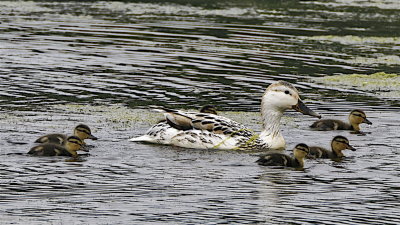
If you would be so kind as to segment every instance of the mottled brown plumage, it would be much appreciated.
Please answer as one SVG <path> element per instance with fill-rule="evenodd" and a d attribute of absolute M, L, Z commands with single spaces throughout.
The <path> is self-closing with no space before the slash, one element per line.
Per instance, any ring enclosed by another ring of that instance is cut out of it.
<path fill-rule="evenodd" d="M 357 150 L 349 144 L 349 140 L 346 137 L 342 136 L 335 136 L 331 142 L 331 151 L 326 149 L 322 147 L 314 146 L 309 147 L 310 151 L 308 158 L 331 158 L 331 159 L 344 157 L 344 155 L 342 152 L 343 150 L 348 149 L 353 151 Z"/>
<path fill-rule="evenodd" d="M 30 149 L 31 150 L 27 153 L 29 154 L 37 156 L 70 156 L 75 157 L 77 156 L 77 152 L 75 151 L 79 150 L 83 143 L 81 139 L 75 136 L 71 136 L 66 139 L 66 140 L 63 145 L 61 145 L 53 143 L 47 143 L 36 146 Z"/>
<path fill-rule="evenodd" d="M 304 159 L 309 152 L 309 147 L 305 144 L 299 144 L 293 149 L 293 153 L 294 157 L 292 157 L 282 153 L 272 152 L 274 153 L 269 153 L 260 157 L 256 162 L 260 165 L 267 166 L 279 166 L 290 167 L 299 168 L 304 167 Z"/>
<path fill-rule="evenodd" d="M 52 134 L 45 135 L 39 138 L 34 142 L 37 143 L 52 143 L 56 144 L 61 145 L 64 143 L 67 138 L 67 136 L 63 134 L 54 133 Z"/>
<path fill-rule="evenodd" d="M 310 127 L 316 130 L 324 131 L 333 130 L 349 130 L 360 131 L 360 125 L 361 123 L 372 124 L 366 117 L 366 115 L 363 111 L 359 110 L 355 109 L 357 110 L 352 110 L 350 114 L 349 115 L 349 123 L 344 122 L 340 120 L 331 119 L 327 119 L 319 120 L 313 123 Z"/>
<path fill-rule="evenodd" d="M 151 127 L 144 135 L 130 139 L 130 141 L 172 145 L 188 148 L 203 149 L 259 150 L 285 149 L 285 141 L 280 131 L 280 124 L 283 113 L 287 110 L 294 109 L 306 115 L 321 117 L 314 112 L 303 103 L 299 97 L 298 91 L 290 83 L 283 81 L 277 81 L 269 86 L 262 97 L 261 104 L 261 114 L 263 122 L 263 127 L 262 132 L 258 134 L 241 124 L 222 116 L 206 113 L 186 112 L 163 107 L 155 106 L 153 109 L 164 114 L 167 122 L 161 121 L 157 124 Z"/>
<path fill-rule="evenodd" d="M 202 113 L 207 113 L 211 114 L 218 115 L 217 111 L 215 107 L 215 106 L 210 105 L 206 105 L 204 106 L 200 109 L 201 114 Z"/>
<path fill-rule="evenodd" d="M 53 133 L 55 134 L 51 134 L 45 135 L 39 138 L 34 142 L 37 143 L 52 143 L 56 144 L 63 145 L 65 141 L 67 138 L 67 136 L 63 134 Z M 79 137 L 83 142 L 86 138 L 87 139 L 97 140 L 97 137 L 96 137 L 91 134 L 91 130 L 87 125 L 81 124 L 74 128 L 74 136 L 75 136 Z"/>
<path fill-rule="evenodd" d="M 164 119 L 158 121 L 158 123 L 166 121 L 170 126 L 175 128 L 179 130 L 186 130 L 193 129 L 193 126 L 191 125 L 190 118 L 184 117 L 178 115 L 176 116 Z M 206 105 L 202 107 L 201 107 L 199 111 L 204 114 L 209 114 L 218 115 L 215 107 L 210 105 Z"/>

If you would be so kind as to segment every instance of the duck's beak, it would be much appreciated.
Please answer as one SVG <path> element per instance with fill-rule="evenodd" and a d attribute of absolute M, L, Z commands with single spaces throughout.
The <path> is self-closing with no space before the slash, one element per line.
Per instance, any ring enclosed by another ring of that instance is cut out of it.
<path fill-rule="evenodd" d="M 98 138 L 94 136 L 91 134 L 90 134 L 88 138 L 88 139 L 97 140 Z"/>
<path fill-rule="evenodd" d="M 356 151 L 356 148 L 355 148 L 349 144 L 348 145 L 347 149 L 354 151 Z"/>
<path fill-rule="evenodd" d="M 309 115 L 315 117 L 321 118 L 321 116 L 313 111 L 313 110 L 310 109 L 299 99 L 297 104 L 291 107 L 295 110 L 302 113 L 302 114 Z"/>
<path fill-rule="evenodd" d="M 371 123 L 366 117 L 363 122 L 364 123 L 369 124 L 367 125 L 372 125 L 372 121 Z"/>
<path fill-rule="evenodd" d="M 84 152 L 89 152 L 89 148 L 88 150 L 87 146 L 82 146 L 79 150 L 83 151 Z"/>

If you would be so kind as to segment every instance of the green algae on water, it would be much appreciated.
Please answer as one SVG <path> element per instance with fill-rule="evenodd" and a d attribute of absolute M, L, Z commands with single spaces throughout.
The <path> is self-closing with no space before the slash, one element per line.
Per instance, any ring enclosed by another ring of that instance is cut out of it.
<path fill-rule="evenodd" d="M 351 88 L 376 94 L 382 97 L 400 97 L 400 75 L 396 74 L 390 74 L 383 72 L 380 72 L 372 74 L 360 74 L 338 75 L 328 76 L 317 78 L 313 78 L 313 82 L 320 83 L 327 85 L 331 85 L 338 86 L 346 88 Z"/>
<path fill-rule="evenodd" d="M 323 42 L 336 42 L 345 45 L 352 45 L 379 44 L 400 44 L 400 37 L 364 37 L 349 35 L 344 36 L 328 35 L 325 35 L 321 36 L 301 37 L 303 39 L 307 40 L 311 40 Z"/>
<path fill-rule="evenodd" d="M 65 105 L 55 105 L 51 107 L 57 111 L 61 111 L 68 114 L 83 115 L 91 117 L 98 122 L 100 122 L 108 124 L 115 128 L 123 128 L 139 126 L 146 127 L 157 123 L 164 118 L 163 113 L 155 112 L 149 109 L 134 109 L 121 105 L 99 105 L 67 104 Z M 242 124 L 254 126 L 254 129 L 262 129 L 261 113 L 257 112 L 222 111 L 218 111 L 218 115 L 224 116 Z M 289 116 L 284 116 L 282 119 L 282 124 L 294 127 L 296 126 L 296 119 Z M 197 111 L 195 110 L 183 110 L 186 111 Z"/>
<path fill-rule="evenodd" d="M 153 112 L 149 110 L 143 109 L 132 109 L 125 106 L 119 105 L 93 105 L 71 104 L 67 104 L 65 105 L 53 105 L 53 109 L 65 111 L 69 113 L 76 114 L 80 114 L 92 117 L 99 120 L 98 122 L 103 122 L 109 124 L 111 124 L 115 127 L 121 127 L 119 128 L 129 127 L 140 124 L 147 126 L 149 124 L 153 124 L 162 118 L 162 114 Z"/>
<path fill-rule="evenodd" d="M 338 43 L 344 45 L 356 45 L 366 47 L 371 49 L 379 46 L 387 48 L 387 46 L 400 45 L 400 37 L 367 37 L 348 35 L 344 36 L 328 35 L 324 35 L 322 36 L 304 36 L 300 37 L 300 39 L 313 41 L 317 41 L 323 43 Z M 369 65 L 400 65 L 400 57 L 396 55 L 387 55 L 380 53 L 376 53 L 369 57 L 356 56 L 342 61 L 352 64 Z"/>
<path fill-rule="evenodd" d="M 356 57 L 352 59 L 346 60 L 346 62 L 354 64 L 369 65 L 376 65 L 380 64 L 389 65 L 400 65 L 400 57 L 396 55 L 385 55 L 381 56 L 378 56 L 373 58 L 367 57 Z"/>

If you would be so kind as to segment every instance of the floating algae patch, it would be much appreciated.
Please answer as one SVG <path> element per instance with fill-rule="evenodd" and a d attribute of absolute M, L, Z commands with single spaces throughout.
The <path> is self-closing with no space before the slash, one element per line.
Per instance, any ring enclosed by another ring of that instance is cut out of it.
<path fill-rule="evenodd" d="M 97 3 L 93 3 L 92 6 L 94 8 L 103 9 L 107 9 L 111 11 L 122 12 L 131 15 L 164 15 L 190 15 L 213 16 L 249 16 L 247 15 L 257 16 L 258 14 L 255 9 L 251 8 L 247 8 L 229 7 L 221 9 L 205 9 L 201 7 L 197 7 L 188 5 L 182 5 L 176 4 L 172 6 L 167 4 L 149 3 L 136 3 L 114 2 L 110 2 L 102 1 Z"/>
<path fill-rule="evenodd" d="M 141 109 L 132 109 L 125 106 L 119 105 L 98 105 L 94 106 L 92 105 L 70 104 L 64 105 L 55 105 L 51 107 L 56 110 L 61 110 L 69 114 L 76 114 L 81 115 L 90 116 L 96 119 L 100 123 L 105 123 L 112 124 L 113 127 L 118 128 L 124 128 L 129 127 L 140 124 L 153 124 L 162 118 L 162 114 L 153 112 L 149 110 Z"/>
<path fill-rule="evenodd" d="M 33 13 L 42 12 L 40 13 L 47 12 L 51 12 L 52 10 L 46 7 L 39 6 L 39 3 L 32 1 L 0 1 L 0 8 L 2 9 L 3 13 L 13 13 L 18 12 Z"/>
<path fill-rule="evenodd" d="M 133 109 L 120 105 L 95 105 L 67 104 L 65 105 L 52 105 L 52 110 L 61 111 L 68 115 L 88 116 L 98 123 L 106 123 L 115 128 L 124 128 L 140 126 L 147 127 L 157 123 L 160 120 L 164 118 L 163 113 L 155 112 L 149 109 Z M 262 128 L 261 113 L 257 112 L 246 112 L 224 111 L 219 111 L 218 114 L 224 116 L 247 126 L 251 126 L 257 130 Z M 289 116 L 284 116 L 282 119 L 282 124 L 294 127 L 296 126 L 295 119 Z M 186 111 L 197 111 L 195 110 L 183 110 Z"/>
<path fill-rule="evenodd" d="M 387 46 L 400 45 L 400 37 L 363 37 L 350 35 L 344 36 L 325 35 L 325 36 L 300 37 L 301 39 L 306 40 L 318 41 L 323 43 L 330 42 L 334 42 L 339 43 L 345 45 L 359 45 L 369 49 L 373 48 L 377 46 L 381 45 L 382 48 L 387 48 Z M 396 55 L 386 55 L 379 53 L 380 54 L 375 54 L 371 57 L 363 57 L 359 56 L 348 59 L 342 60 L 341 61 L 352 64 L 369 65 L 367 66 L 374 65 L 400 65 L 400 57 Z"/>
<path fill-rule="evenodd" d="M 259 124 L 261 123 L 261 119 L 260 118 L 261 114 L 258 112 L 247 112 L 229 111 L 226 111 L 222 112 L 218 112 L 219 115 L 229 118 L 237 122 L 244 124 Z"/>
<path fill-rule="evenodd" d="M 375 94 L 382 97 L 400 97 L 400 75 L 394 74 L 389 74 L 382 72 L 378 72 L 370 75 L 362 74 L 338 75 L 317 78 L 313 78 L 313 82 L 321 83 L 326 85 L 330 85 L 339 86 L 342 88 L 350 88 L 364 91 Z"/>
<path fill-rule="evenodd" d="M 368 7 L 373 8 L 384 9 L 388 9 L 392 10 L 396 9 L 400 9 L 400 2 L 397 0 L 334 0 L 336 1 L 325 3 L 324 1 L 322 4 L 330 5 L 338 7 L 342 6 L 345 7 L 359 7 L 364 9 Z"/>
<path fill-rule="evenodd" d="M 261 113 L 259 112 L 246 112 L 230 111 L 226 111 L 224 112 L 220 112 L 219 115 L 229 118 L 246 126 L 249 125 L 255 125 L 255 129 L 260 129 L 262 128 L 262 124 Z M 295 127 L 299 126 L 295 123 L 297 122 L 297 118 L 292 116 L 286 116 L 286 115 L 282 117 L 281 122 L 283 126 Z"/>
<path fill-rule="evenodd" d="M 357 64 L 368 65 L 375 65 L 379 64 L 390 65 L 400 65 L 400 57 L 396 55 L 387 55 L 383 56 L 378 56 L 374 58 L 362 57 L 356 57 L 352 59 L 346 60 L 347 63 Z"/>
<path fill-rule="evenodd" d="M 301 39 L 309 40 L 313 40 L 323 42 L 335 42 L 346 45 L 352 45 L 357 44 L 355 45 L 376 44 L 400 44 L 400 37 L 363 37 L 351 35 L 342 36 L 328 35 L 322 35 L 324 36 L 301 37 Z"/>
<path fill-rule="evenodd" d="M 14 124 L 22 122 L 32 122 L 32 119 L 30 117 L 26 116 L 22 116 L 18 114 L 18 115 L 14 113 L 3 113 L 1 114 L 0 115 L 0 123 Z"/>

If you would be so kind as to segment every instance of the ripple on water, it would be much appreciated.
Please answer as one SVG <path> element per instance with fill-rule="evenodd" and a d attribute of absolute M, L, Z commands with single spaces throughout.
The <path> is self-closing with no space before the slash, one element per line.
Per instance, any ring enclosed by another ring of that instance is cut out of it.
<path fill-rule="evenodd" d="M 232 108 L 247 108 L 252 105 L 258 105 L 258 95 L 253 96 L 248 93 L 262 93 L 264 87 L 274 79 L 286 79 L 294 81 L 325 70 L 335 69 L 335 72 L 357 72 L 363 70 L 358 66 L 352 66 L 342 60 L 350 55 L 344 52 L 315 49 L 308 43 L 304 43 L 292 29 L 302 30 L 298 23 L 291 24 L 287 13 L 278 8 L 271 15 L 271 10 L 232 7 L 227 10 L 211 9 L 194 6 L 168 5 L 133 3 L 104 3 L 91 4 L 83 3 L 76 4 L 85 12 L 80 15 L 70 14 L 66 3 L 26 3 L 27 7 L 33 10 L 21 10 L 20 14 L 27 14 L 39 20 L 31 20 L 24 17 L 10 23 L 5 23 L 6 36 L 2 39 L 5 44 L 3 59 L 6 65 L 1 76 L 3 95 L 15 97 L 16 101 L 10 101 L 11 105 L 19 105 L 25 96 L 33 100 L 35 105 L 54 103 L 62 101 L 78 102 L 109 101 L 129 102 L 134 105 L 146 105 L 152 103 L 149 99 L 172 104 L 192 104 L 201 95 L 199 104 L 216 103 Z M 145 21 L 140 18 L 134 23 L 113 22 L 112 18 L 117 12 L 122 17 L 132 18 L 133 14 L 151 10 L 157 23 Z M 274 23 L 249 24 L 245 18 L 267 18 L 272 21 L 280 13 L 287 16 L 278 28 Z M 246 103 L 232 105 L 236 95 L 246 97 Z M 213 17 L 240 18 L 234 22 L 220 22 Z M 53 17 L 49 14 L 31 14 L 29 13 L 50 11 L 64 16 Z M 208 18 L 212 23 L 206 20 L 187 20 L 187 15 Z M 161 20 L 167 15 L 175 15 L 174 19 Z M 9 9 L 15 6 L 10 2 L 3 2 Z M 327 33 L 323 30 L 316 30 L 310 33 Z M 310 90 L 303 94 L 312 97 Z M 97 15 L 100 10 L 102 16 Z M 163 93 L 157 92 L 161 88 Z M 31 105 L 31 101 L 24 104 Z"/>
<path fill-rule="evenodd" d="M 182 4 L 178 1 L 158 3 L 86 2 L 64 2 L 0 1 L 1 58 L 0 63 L 0 143 L 1 147 L 0 176 L 0 218 L 3 223 L 24 224 L 66 223 L 117 224 L 141 223 L 186 224 L 224 223 L 235 224 L 251 223 L 286 224 L 398 224 L 399 172 L 397 101 L 391 96 L 384 98 L 353 87 L 329 86 L 311 82 L 312 78 L 351 74 L 398 73 L 398 63 L 381 63 L 388 56 L 398 56 L 396 28 L 399 20 L 395 1 L 297 1 L 289 1 L 215 2 L 205 1 Z M 289 149 L 301 142 L 328 147 L 333 135 L 345 135 L 357 149 L 340 162 L 325 160 L 308 160 L 304 171 L 266 168 L 256 165 L 257 154 L 223 151 L 203 151 L 127 142 L 128 138 L 139 135 L 160 119 L 160 115 L 136 108 L 154 104 L 196 110 L 204 104 L 216 104 L 221 114 L 243 123 L 257 131 L 261 129 L 259 114 L 260 97 L 267 85 L 278 79 L 290 81 L 298 87 L 305 102 L 325 117 L 346 120 L 350 110 L 357 107 L 365 111 L 374 125 L 361 127 L 368 133 L 364 136 L 354 135 L 346 131 L 314 132 L 307 128 L 315 119 L 292 112 L 285 113 L 282 129 Z M 64 157 L 32 157 L 24 154 L 33 146 L 32 141 L 41 135 L 52 132 L 70 133 L 78 123 L 88 124 L 99 140 L 86 142 L 94 147 L 77 162 Z M 359 59 L 369 62 L 372 57 L 374 64 L 358 63 Z"/>
<path fill-rule="evenodd" d="M 378 143 L 384 141 L 386 137 L 356 136 L 343 132 L 357 148 L 357 152 L 347 152 L 348 157 L 340 163 L 327 160 L 306 161 L 306 171 L 278 170 L 261 167 L 254 163 L 256 159 L 254 154 L 221 151 L 217 152 L 128 143 L 126 133 L 136 135 L 143 133 L 148 126 L 156 121 L 155 114 L 140 110 L 132 110 L 124 107 L 78 106 L 60 106 L 50 109 L 46 114 L 24 113 L 23 119 L 33 124 L 41 123 L 41 132 L 56 131 L 64 127 L 73 127 L 80 116 L 76 112 L 87 115 L 85 123 L 91 124 L 94 133 L 101 139 L 92 142 L 95 146 L 84 160 L 77 162 L 69 162 L 63 157 L 50 158 L 19 155 L 9 155 L 6 161 L 0 162 L 2 210 L 6 216 L 23 216 L 37 222 L 43 217 L 48 221 L 56 221 L 60 218 L 69 217 L 72 212 L 78 220 L 95 222 L 98 217 L 123 223 L 129 221 L 174 223 L 181 220 L 187 223 L 203 223 L 211 218 L 222 223 L 236 223 L 243 221 L 250 223 L 285 223 L 290 220 L 299 223 L 336 223 L 338 218 L 345 224 L 364 224 L 369 221 L 381 220 L 389 224 L 396 221 L 395 207 L 387 207 L 396 205 L 395 196 L 399 189 L 398 183 L 397 156 L 390 145 L 379 145 L 379 150 L 371 142 Z M 289 132 L 295 134 L 287 141 L 290 147 L 299 142 L 312 143 L 313 131 L 303 130 L 313 119 L 301 117 L 301 120 L 287 120 L 284 130 L 285 135 Z M 392 114 L 370 111 L 369 115 L 376 125 L 366 128 L 369 132 L 378 133 L 380 129 L 385 129 L 395 136 L 394 124 L 398 120 Z M 222 112 L 243 123 L 256 122 L 257 113 L 232 113 Z M 25 145 L 15 145 L 3 141 L 9 152 L 25 152 L 29 147 Z M 34 131 L 37 127 L 28 127 L 28 134 L 22 139 L 28 142 L 41 134 Z M 316 144 L 324 146 L 329 144 L 331 134 L 323 138 Z M 45 116 L 57 118 L 62 124 L 55 126 L 53 120 L 44 120 Z M 17 121 L 16 117 L 8 117 L 1 121 Z M 138 123 L 139 116 L 150 119 Z M 114 141 L 110 141 L 109 134 L 115 134 Z M 18 130 L 7 133 L 13 136 Z M 134 123 L 136 131 L 130 130 Z M 8 129 L 11 123 L 1 128 Z M 260 124 L 254 124 L 255 129 Z"/>

